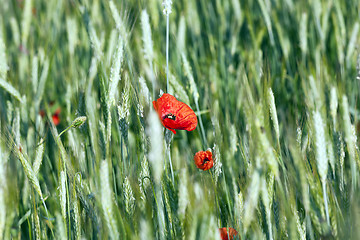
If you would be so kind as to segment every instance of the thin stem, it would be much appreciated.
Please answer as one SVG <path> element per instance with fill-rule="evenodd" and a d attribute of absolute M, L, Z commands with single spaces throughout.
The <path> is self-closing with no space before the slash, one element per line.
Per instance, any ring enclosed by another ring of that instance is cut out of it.
<path fill-rule="evenodd" d="M 172 181 L 174 184 L 174 176 L 172 162 L 171 157 L 171 153 L 170 149 L 172 137 L 172 132 L 170 130 L 166 129 L 165 130 L 165 146 L 166 144 L 165 157 L 166 160 L 166 156 L 169 161 L 171 174 Z M 164 167 L 166 171 L 166 162 L 165 160 Z"/>
<path fill-rule="evenodd" d="M 217 187 L 215 183 L 213 175 L 211 171 L 212 170 L 208 170 L 209 173 L 213 184 L 214 190 L 215 201 L 216 207 L 216 211 L 218 215 L 218 219 L 220 219 L 220 210 L 219 210 L 220 208 L 219 203 L 217 197 L 218 196 L 217 193 Z"/>
<path fill-rule="evenodd" d="M 72 128 L 72 125 L 70 125 L 70 126 L 63 130 L 58 136 L 58 137 L 60 140 L 60 136 L 71 128 Z"/>
<path fill-rule="evenodd" d="M 167 144 L 167 153 L 170 165 L 171 175 L 173 184 L 174 183 L 175 183 L 174 179 L 174 175 L 173 170 L 171 157 L 170 150 L 170 144 L 171 143 Z"/>
<path fill-rule="evenodd" d="M 31 228 L 31 226 L 29 218 L 27 218 L 28 226 L 30 230 Z M 32 240 L 32 231 L 29 231 L 29 239 Z"/>
<path fill-rule="evenodd" d="M 202 121 L 201 115 L 200 113 L 198 101 L 195 101 L 196 106 L 197 110 L 197 114 L 199 119 L 200 124 L 200 128 L 203 140 L 203 144 L 206 146 L 204 147 L 208 147 L 207 142 L 205 135 L 205 133 Z"/>
<path fill-rule="evenodd" d="M 167 14 L 166 17 L 166 73 L 167 87 L 166 92 L 169 93 L 169 14 Z M 166 153 L 167 153 L 170 166 L 172 181 L 174 184 L 174 176 L 172 164 L 171 157 L 170 148 L 171 140 L 171 136 L 169 135 L 167 136 L 170 136 L 168 141 L 165 142 L 167 142 L 166 147 L 167 145 Z M 165 130 L 168 131 L 170 130 Z"/>
<path fill-rule="evenodd" d="M 151 74 L 152 87 L 153 85 L 152 90 L 153 99 L 155 100 L 156 98 L 155 90 L 156 88 L 155 76 L 153 70 L 153 65 L 151 61 L 148 63 L 150 64 Z"/>
<path fill-rule="evenodd" d="M 326 181 L 324 181 L 326 180 L 322 181 L 323 193 L 324 202 L 325 206 L 326 217 L 328 226 L 330 226 L 329 214 L 328 207 L 327 198 L 326 185 Z"/>
<path fill-rule="evenodd" d="M 167 93 L 169 93 L 169 68 L 168 64 L 169 58 L 169 14 L 168 13 L 166 18 L 167 18 L 166 22 L 167 20 L 166 33 L 166 71 L 167 87 Z"/>
<path fill-rule="evenodd" d="M 225 174 L 222 174 L 223 180 L 225 184 L 224 185 L 226 196 L 226 198 L 228 206 L 231 219 L 234 219 L 233 216 L 230 204 L 230 200 L 229 193 L 226 181 Z"/>
<path fill-rule="evenodd" d="M 66 187 L 67 201 L 68 221 L 67 235 L 69 236 L 69 239 L 71 239 L 71 227 L 70 210 L 70 198 L 69 189 L 67 173 L 66 168 L 64 169 L 65 173 L 65 183 Z"/>

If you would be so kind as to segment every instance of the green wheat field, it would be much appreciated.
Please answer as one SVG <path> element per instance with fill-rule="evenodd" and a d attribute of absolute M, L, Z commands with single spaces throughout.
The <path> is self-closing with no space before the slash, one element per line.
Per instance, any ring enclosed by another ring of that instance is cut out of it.
<path fill-rule="evenodd" d="M 0 239 L 202 239 L 220 239 L 219 228 L 234 228 L 239 234 L 232 239 L 360 239 L 360 160 L 359 152 L 360 114 L 360 0 L 172 0 L 171 10 L 159 0 L 2 0 L 0 7 Z M 152 102 L 166 92 L 189 105 L 197 115 L 198 125 L 194 131 L 177 130 L 175 135 L 161 125 Z M 212 148 L 214 167 L 207 171 L 198 170 L 194 162 L 194 153 Z"/>

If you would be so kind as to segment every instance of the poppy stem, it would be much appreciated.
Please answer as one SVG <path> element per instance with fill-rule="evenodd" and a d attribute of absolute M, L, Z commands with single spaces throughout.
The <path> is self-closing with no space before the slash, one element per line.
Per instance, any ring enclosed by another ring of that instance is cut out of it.
<path fill-rule="evenodd" d="M 168 64 L 169 60 L 169 14 L 167 14 L 166 19 L 166 71 L 167 87 L 167 93 L 169 93 L 169 68 Z"/>
<path fill-rule="evenodd" d="M 171 174 L 173 184 L 175 182 L 174 179 L 174 175 L 173 170 L 171 157 L 170 150 L 170 143 L 167 148 L 167 152 L 169 161 Z"/>
<path fill-rule="evenodd" d="M 210 176 L 214 187 L 214 191 L 215 195 L 214 193 L 216 206 L 216 211 L 218 216 L 218 220 L 220 218 L 219 209 L 219 205 L 217 197 L 217 190 L 213 175 L 212 174 L 211 170 L 209 170 Z"/>
<path fill-rule="evenodd" d="M 201 134 L 202 134 L 203 142 L 204 146 L 207 147 L 207 141 L 205 135 L 205 133 L 203 125 L 201 116 L 199 106 L 198 101 L 195 101 L 196 106 L 197 110 L 197 114 L 199 119 Z"/>
<path fill-rule="evenodd" d="M 233 216 L 231 209 L 232 209 L 230 203 L 229 191 L 227 186 L 226 177 L 225 179 L 225 174 L 222 174 L 223 179 L 224 183 L 224 187 L 226 196 L 227 204 L 228 206 L 231 219 L 234 219 Z"/>
<path fill-rule="evenodd" d="M 166 154 L 169 161 L 171 174 L 172 181 L 174 184 L 174 176 L 172 164 L 170 148 L 172 136 L 172 132 L 169 131 L 171 130 L 165 129 L 165 137 L 166 147 L 166 151 L 165 155 Z M 165 167 L 166 169 L 166 165 L 165 163 Z"/>

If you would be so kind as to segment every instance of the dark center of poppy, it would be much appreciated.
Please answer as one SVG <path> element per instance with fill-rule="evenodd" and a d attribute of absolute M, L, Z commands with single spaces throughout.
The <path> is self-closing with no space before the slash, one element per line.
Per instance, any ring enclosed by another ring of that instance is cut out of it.
<path fill-rule="evenodd" d="M 207 157 L 203 160 L 202 166 L 203 165 L 210 161 Z"/>
<path fill-rule="evenodd" d="M 172 120 L 176 120 L 176 116 L 174 114 L 170 113 L 166 114 L 163 118 L 163 120 L 167 118 L 171 119 Z"/>

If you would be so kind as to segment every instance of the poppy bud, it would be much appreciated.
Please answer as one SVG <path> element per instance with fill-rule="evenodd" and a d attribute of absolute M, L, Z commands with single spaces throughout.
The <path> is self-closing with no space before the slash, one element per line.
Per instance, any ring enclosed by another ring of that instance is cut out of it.
<path fill-rule="evenodd" d="M 194 157 L 194 161 L 197 167 L 197 168 L 201 169 L 205 171 L 210 169 L 213 167 L 214 163 L 212 157 L 212 152 L 208 150 L 206 151 L 200 151 L 196 153 Z"/>
<path fill-rule="evenodd" d="M 87 117 L 85 116 L 80 116 L 82 117 L 78 117 L 72 122 L 71 127 L 76 128 L 77 128 L 84 124 L 84 123 L 87 119 Z"/>
<path fill-rule="evenodd" d="M 174 96 L 170 95 L 171 94 L 164 93 L 160 98 L 153 102 L 153 106 L 157 113 L 163 126 L 171 131 L 176 134 L 175 129 L 183 130 L 192 131 L 196 128 L 197 124 L 197 118 L 193 110 L 186 104 L 182 102 L 177 100 Z"/>

